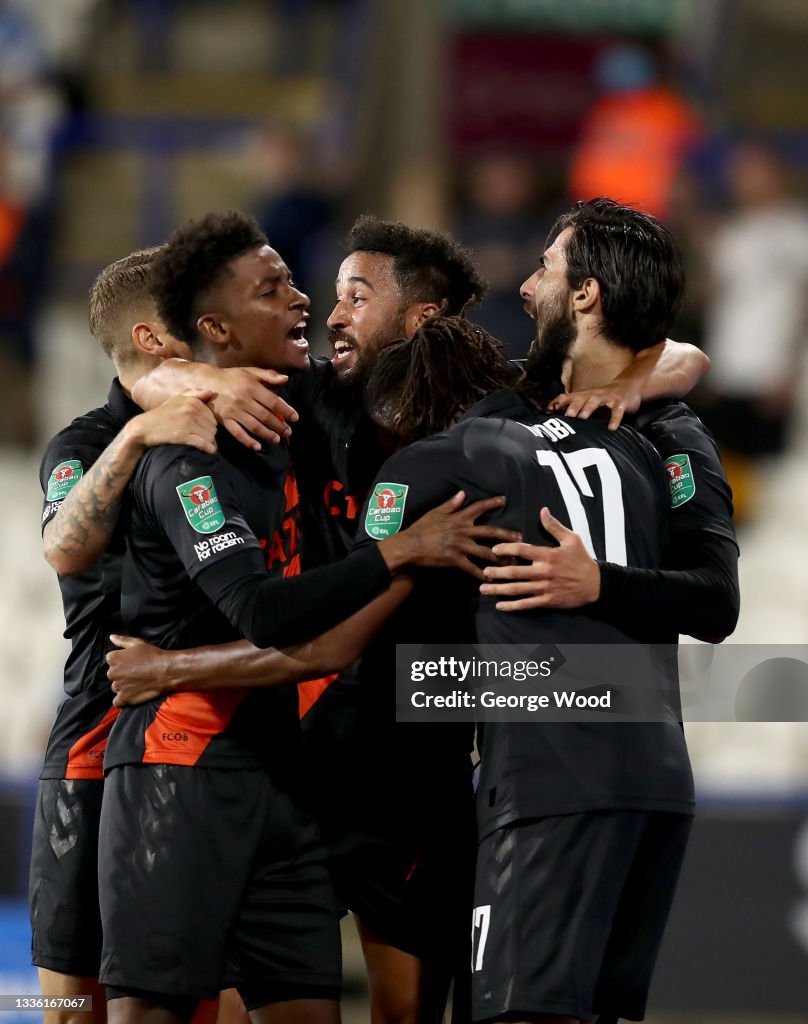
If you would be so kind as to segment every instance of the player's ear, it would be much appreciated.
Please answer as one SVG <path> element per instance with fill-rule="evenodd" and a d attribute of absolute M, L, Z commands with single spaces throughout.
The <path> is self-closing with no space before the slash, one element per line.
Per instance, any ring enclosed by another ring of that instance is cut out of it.
<path fill-rule="evenodd" d="M 134 325 L 132 329 L 132 339 L 134 347 L 141 353 L 152 358 L 164 359 L 178 356 L 185 359 L 191 359 L 189 346 L 178 340 L 168 333 L 161 322 L 143 322 Z"/>
<path fill-rule="evenodd" d="M 601 295 L 600 290 L 600 285 L 597 279 L 593 277 L 586 277 L 581 285 L 572 290 L 572 303 L 573 311 L 581 313 L 587 313 L 592 312 L 600 300 Z"/>
<path fill-rule="evenodd" d="M 164 344 L 158 336 L 162 326 L 152 322 L 143 321 L 135 324 L 132 328 L 131 334 L 133 345 L 140 353 L 150 357 L 166 358 L 163 352 Z"/>
<path fill-rule="evenodd" d="M 435 303 L 418 303 L 409 307 L 405 313 L 405 321 L 406 337 L 409 338 L 421 327 L 424 321 L 440 312 L 441 307 Z"/>
<path fill-rule="evenodd" d="M 202 315 L 197 321 L 197 329 L 204 340 L 210 343 L 222 345 L 230 341 L 230 334 L 229 327 L 225 319 L 220 314 L 210 313 Z"/>

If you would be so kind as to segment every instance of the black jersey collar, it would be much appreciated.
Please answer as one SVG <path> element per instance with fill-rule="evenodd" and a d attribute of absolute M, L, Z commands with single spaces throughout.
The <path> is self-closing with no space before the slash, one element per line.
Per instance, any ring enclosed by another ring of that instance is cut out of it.
<path fill-rule="evenodd" d="M 490 394 L 476 403 L 461 417 L 461 421 L 468 419 L 484 417 L 512 417 L 530 415 L 535 415 L 536 410 L 527 404 L 523 398 L 510 388 L 506 388 Z"/>
<path fill-rule="evenodd" d="M 108 395 L 107 404 L 110 411 L 122 426 L 135 416 L 144 411 L 126 394 L 117 376 L 113 381 Z"/>

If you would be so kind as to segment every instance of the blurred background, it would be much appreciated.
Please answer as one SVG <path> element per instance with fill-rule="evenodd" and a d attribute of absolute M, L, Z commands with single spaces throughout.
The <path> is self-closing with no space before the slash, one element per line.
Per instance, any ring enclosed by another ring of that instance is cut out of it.
<path fill-rule="evenodd" d="M 535 267 L 549 223 L 573 200 L 603 193 L 650 210 L 673 228 L 689 261 L 689 295 L 675 337 L 700 344 L 713 358 L 713 371 L 692 401 L 719 440 L 737 499 L 743 607 L 734 643 L 808 644 L 806 343 L 808 339 L 808 3 L 801 0 L 419 0 L 0 0 L 0 492 L 5 494 L 6 541 L 0 547 L 0 992 L 35 992 L 24 903 L 31 810 L 42 751 L 61 694 L 60 673 L 66 651 L 57 583 L 40 554 L 38 461 L 46 440 L 79 413 L 103 403 L 112 371 L 86 329 L 86 292 L 99 269 L 136 248 L 161 242 L 178 222 L 215 208 L 252 210 L 313 300 L 314 346 L 323 347 L 342 235 L 363 211 L 453 231 L 474 250 L 492 291 L 476 316 L 517 355 L 524 354 L 532 334 L 516 290 Z M 701 797 L 700 814 L 654 989 L 652 1023 L 808 1021 L 808 726 L 794 723 L 695 724 L 687 728 Z M 360 971 L 351 945 L 346 1019 L 364 1020 Z"/>

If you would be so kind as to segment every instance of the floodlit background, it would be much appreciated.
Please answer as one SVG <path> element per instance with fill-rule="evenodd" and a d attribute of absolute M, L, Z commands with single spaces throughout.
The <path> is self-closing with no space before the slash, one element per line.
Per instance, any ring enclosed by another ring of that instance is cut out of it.
<path fill-rule="evenodd" d="M 808 644 L 808 576 L 805 359 L 808 300 L 808 4 L 799 0 L 406 0 L 0 0 L 0 492 L 3 511 L 0 559 L 0 992 L 34 991 L 23 900 L 35 777 L 60 694 L 60 670 L 66 651 L 57 583 L 40 554 L 38 460 L 47 438 L 75 415 L 103 403 L 112 371 L 86 330 L 86 292 L 99 269 L 136 248 L 157 243 L 187 217 L 234 207 L 253 211 L 313 301 L 314 339 L 322 347 L 343 234 L 361 211 L 451 230 L 474 249 L 492 292 L 477 316 L 519 356 L 532 335 L 516 289 L 534 268 L 548 224 L 574 199 L 604 193 L 653 211 L 675 230 L 690 264 L 690 294 L 675 337 L 703 345 L 715 368 L 693 401 L 720 440 L 738 503 L 743 609 L 733 643 Z M 808 997 L 808 732 L 803 722 L 689 726 L 702 808 L 654 990 L 654 1022 L 805 1020 Z M 351 946 L 347 1013 L 363 1019 L 359 973 Z"/>

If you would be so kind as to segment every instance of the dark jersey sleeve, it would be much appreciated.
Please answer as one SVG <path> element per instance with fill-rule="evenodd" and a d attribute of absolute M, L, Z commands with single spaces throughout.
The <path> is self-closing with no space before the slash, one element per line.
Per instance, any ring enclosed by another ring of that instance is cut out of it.
<path fill-rule="evenodd" d="M 650 440 L 663 459 L 670 485 L 670 530 L 672 535 L 684 536 L 703 531 L 715 534 L 737 545 L 733 521 L 732 494 L 712 435 L 692 410 L 682 402 L 676 402 L 643 411 L 635 418 L 634 426 Z"/>
<path fill-rule="evenodd" d="M 601 563 L 601 593 L 594 607 L 606 618 L 617 623 L 630 622 L 642 636 L 659 637 L 661 631 L 673 631 L 706 640 L 720 640 L 731 634 L 736 627 L 740 604 L 737 570 L 738 550 L 734 543 L 719 536 L 705 533 L 691 538 L 686 546 L 671 549 L 666 560 L 671 569 L 651 570 Z"/>
<path fill-rule="evenodd" d="M 105 430 L 102 422 L 95 424 L 82 421 L 72 425 L 61 431 L 49 442 L 40 465 L 40 481 L 44 495 L 41 523 L 42 532 L 55 516 L 64 500 L 102 453 L 115 436 L 115 430 L 111 425 Z"/>
<path fill-rule="evenodd" d="M 668 537 L 663 570 L 646 570 L 601 563 L 601 592 L 597 610 L 615 621 L 633 621 L 651 635 L 659 632 L 660 624 L 677 632 L 707 639 L 720 639 L 734 632 L 740 605 L 737 565 L 738 551 L 732 519 L 732 498 L 715 443 L 701 421 L 681 402 L 642 411 L 633 424 L 653 442 L 665 463 L 670 491 Z"/>
<path fill-rule="evenodd" d="M 399 451 L 384 462 L 369 492 L 360 516 L 353 551 L 361 551 L 407 527 L 427 512 L 452 497 L 462 485 L 461 477 L 454 479 L 462 464 L 462 453 L 450 435 L 442 434 L 417 443 Z"/>
<path fill-rule="evenodd" d="M 190 577 L 242 635 L 257 646 L 291 644 L 321 634 L 357 611 L 389 586 L 389 572 L 382 556 L 375 550 L 297 577 L 270 578 L 259 543 L 238 508 L 238 497 L 225 460 L 191 449 L 165 445 L 143 463 L 136 479 L 136 503 L 155 528 L 166 535 Z"/>
<path fill-rule="evenodd" d="M 203 586 L 200 576 L 220 564 L 235 559 L 255 572 L 265 566 L 259 542 L 241 514 L 229 467 L 224 459 L 184 446 L 166 445 L 154 449 L 145 456 L 136 475 L 134 489 L 135 505 L 154 529 L 167 537 L 191 579 Z"/>

